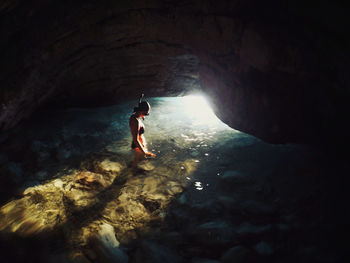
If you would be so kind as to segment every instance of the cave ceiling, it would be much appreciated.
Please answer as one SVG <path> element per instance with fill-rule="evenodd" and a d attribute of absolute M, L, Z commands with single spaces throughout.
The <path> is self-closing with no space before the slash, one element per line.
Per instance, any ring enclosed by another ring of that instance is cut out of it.
<path fill-rule="evenodd" d="M 1 56 L 0 67 L 0 127 L 2 131 L 10 129 L 39 109 L 47 107 L 91 107 L 109 105 L 138 97 L 142 91 L 147 96 L 177 96 L 187 94 L 194 90 L 200 90 L 207 94 L 218 117 L 232 127 L 271 142 L 303 142 L 318 141 L 332 130 L 345 132 L 342 126 L 346 123 L 347 101 L 349 95 L 347 76 L 349 50 L 346 29 L 349 24 L 343 8 L 338 2 L 322 1 L 315 5 L 302 1 L 226 1 L 197 0 L 183 1 L 90 1 L 8 1 L 0 3 L 0 52 Z"/>

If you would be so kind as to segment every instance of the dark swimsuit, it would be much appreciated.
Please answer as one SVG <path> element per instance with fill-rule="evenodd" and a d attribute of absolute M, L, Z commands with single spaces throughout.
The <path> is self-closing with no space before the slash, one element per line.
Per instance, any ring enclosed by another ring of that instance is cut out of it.
<path fill-rule="evenodd" d="M 145 131 L 144 127 L 140 127 L 139 131 L 139 135 L 143 134 Z M 134 149 L 138 147 L 138 145 L 137 147 L 133 141 L 131 146 L 133 150 Z"/>

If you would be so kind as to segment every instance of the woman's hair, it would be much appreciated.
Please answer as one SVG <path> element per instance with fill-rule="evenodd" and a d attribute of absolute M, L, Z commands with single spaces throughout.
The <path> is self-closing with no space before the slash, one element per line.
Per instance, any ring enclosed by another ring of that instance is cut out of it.
<path fill-rule="evenodd" d="M 138 107 L 134 107 L 134 112 L 148 112 L 150 110 L 150 106 L 148 102 L 144 101 L 140 102 L 142 103 L 139 103 Z"/>
<path fill-rule="evenodd" d="M 134 107 L 134 112 L 145 112 L 145 115 L 149 115 L 146 113 L 149 113 L 150 109 L 151 108 L 149 103 L 146 101 L 141 101 L 144 95 L 143 93 L 140 97 L 138 105 L 138 107 Z"/>

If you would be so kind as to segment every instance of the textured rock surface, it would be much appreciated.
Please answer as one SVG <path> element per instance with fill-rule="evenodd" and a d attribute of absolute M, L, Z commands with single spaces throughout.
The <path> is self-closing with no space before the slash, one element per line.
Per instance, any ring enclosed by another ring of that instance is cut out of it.
<path fill-rule="evenodd" d="M 170 96 L 182 94 L 195 88 L 201 89 L 208 94 L 219 117 L 230 126 L 272 142 L 296 141 L 300 142 L 324 140 L 324 136 L 335 136 L 339 142 L 346 137 L 345 123 L 348 110 L 349 89 L 347 89 L 349 64 L 347 59 L 349 52 L 346 30 L 350 24 L 342 6 L 333 1 L 322 1 L 316 5 L 303 1 L 274 1 L 264 2 L 255 0 L 217 1 L 208 0 L 174 1 L 92 1 L 13 1 L 7 0 L 0 5 L 0 35 L 2 39 L 0 46 L 1 61 L 0 66 L 0 129 L 9 129 L 43 105 L 48 104 L 53 107 L 106 105 L 137 97 L 142 90 L 149 96 Z"/>

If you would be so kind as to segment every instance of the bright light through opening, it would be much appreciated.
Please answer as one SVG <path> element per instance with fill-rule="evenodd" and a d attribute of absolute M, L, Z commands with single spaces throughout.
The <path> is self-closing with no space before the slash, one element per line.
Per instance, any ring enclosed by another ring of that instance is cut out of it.
<path fill-rule="evenodd" d="M 206 99 L 203 96 L 199 95 L 191 95 L 183 97 L 184 101 L 183 106 L 184 104 L 184 110 L 188 116 L 194 118 L 201 124 L 212 124 L 218 121 L 220 121 L 219 120 L 214 113 Z"/>

